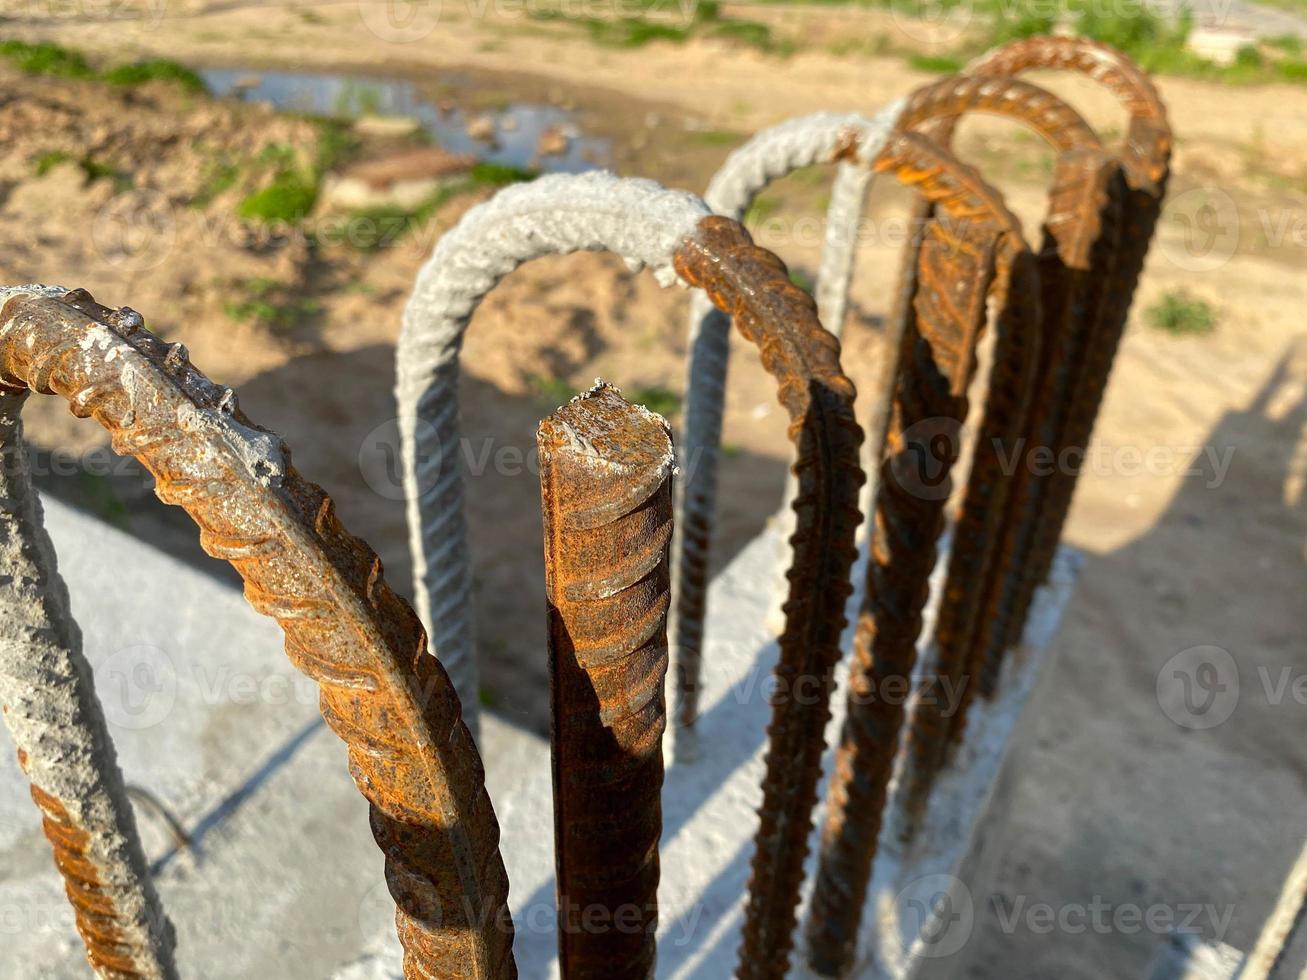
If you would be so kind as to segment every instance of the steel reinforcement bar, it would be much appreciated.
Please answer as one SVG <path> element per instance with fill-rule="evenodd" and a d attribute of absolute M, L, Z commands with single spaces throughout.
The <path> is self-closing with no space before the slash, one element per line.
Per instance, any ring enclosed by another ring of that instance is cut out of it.
<path fill-rule="evenodd" d="M 781 260 L 755 245 L 737 221 L 711 215 L 701 200 L 647 181 L 595 174 L 555 175 L 507 189 L 471 211 L 443 238 L 421 273 L 406 311 L 398 358 L 398 395 L 419 601 L 452 609 L 469 592 L 458 455 L 439 450 L 457 444 L 457 360 L 463 332 L 477 304 L 504 275 L 531 257 L 586 249 L 614 251 L 634 267 L 649 266 L 665 285 L 678 280 L 704 290 L 717 308 L 732 318 L 743 336 L 758 346 L 764 368 L 777 379 L 779 400 L 789 414 L 799 492 L 794 501 L 796 526 L 766 763 L 766 775 L 741 959 L 745 976 L 778 976 L 789 950 L 822 753 L 834 664 L 838 661 L 858 514 L 857 494 L 863 478 L 857 455 L 862 435 L 853 415 L 854 388 L 839 367 L 839 342 L 820 326 L 812 298 L 791 283 Z M 468 691 L 476 691 L 466 636 L 457 647 L 466 657 L 458 668 Z M 803 699 L 785 696 L 799 678 L 813 687 Z"/>
<path fill-rule="evenodd" d="M 175 977 L 173 931 L 158 902 L 101 705 L 94 689 L 92 671 L 82 652 L 82 636 L 71 614 L 67 589 L 59 575 L 53 546 L 44 527 L 40 501 L 31 483 L 30 464 L 22 436 L 21 408 L 29 392 L 0 387 L 0 656 L 0 706 L 43 821 L 92 969 L 105 980 Z"/>
<path fill-rule="evenodd" d="M 205 552 L 230 562 L 245 581 L 245 596 L 257 610 L 278 620 L 285 634 L 287 655 L 299 669 L 319 682 L 323 719 L 348 744 L 351 775 L 371 806 L 371 829 L 386 858 L 386 880 L 398 907 L 396 921 L 408 980 L 513 978 L 512 925 L 506 906 L 507 880 L 498 848 L 498 827 L 485 790 L 481 763 L 444 670 L 425 650 L 425 637 L 414 613 L 387 587 L 377 555 L 341 527 L 329 496 L 295 472 L 285 444 L 242 414 L 232 390 L 214 385 L 190 364 L 184 345 L 165 343 L 145 330 L 139 314 L 100 306 L 85 291 L 33 286 L 0 291 L 0 390 L 62 395 L 78 417 L 92 417 L 109 431 L 115 452 L 136 457 L 155 478 L 160 499 L 183 507 L 197 523 Z"/>
<path fill-rule="evenodd" d="M 986 405 L 986 418 L 1007 428 L 1020 421 L 1027 391 L 1020 390 L 1037 350 L 1038 307 L 1032 258 L 1001 198 L 977 173 L 919 134 L 901 134 L 887 144 L 875 166 L 916 189 L 938 209 L 923 229 L 918 274 L 896 387 L 876 504 L 874 533 L 865 594 L 854 640 L 847 713 L 828 792 L 821 852 L 806 932 L 808 967 L 820 976 L 843 977 L 853 963 L 864 903 L 904 711 L 902 697 L 882 696 L 892 687 L 903 689 L 912 679 L 923 610 L 949 491 L 949 471 L 958 451 L 958 433 L 967 410 L 966 392 L 976 367 L 976 345 L 987 322 L 987 301 L 993 295 L 999 306 L 996 360 L 1013 366 L 1005 390 L 990 394 L 1010 404 Z"/>
<path fill-rule="evenodd" d="M 544 532 L 551 700 L 551 732 L 560 973 L 565 980 L 646 980 L 654 975 L 663 771 L 662 738 L 666 726 L 665 686 L 668 658 L 666 628 L 670 584 L 668 558 L 672 527 L 671 476 L 675 459 L 666 421 L 623 400 L 616 388 L 598 385 L 545 419 L 537 433 Z"/>

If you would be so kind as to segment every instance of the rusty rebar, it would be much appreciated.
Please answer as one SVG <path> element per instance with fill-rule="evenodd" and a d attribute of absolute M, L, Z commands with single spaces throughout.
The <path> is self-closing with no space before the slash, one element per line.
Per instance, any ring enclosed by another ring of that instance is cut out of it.
<path fill-rule="evenodd" d="M 949 736 L 965 713 L 975 686 L 974 651 L 976 633 L 988 633 L 983 606 L 993 578 L 1005 574 L 1005 509 L 1021 478 L 1009 462 L 1029 443 L 1025 435 L 1036 368 L 1046 373 L 1055 370 L 1048 357 L 1067 326 L 1061 306 L 1041 310 L 1042 322 L 1022 325 L 1031 335 L 1000 331 L 983 414 L 978 426 L 967 484 L 956 515 L 949 561 L 932 637 L 936 666 L 929 697 L 919 698 L 913 709 L 899 794 L 899 831 L 910 840 L 921 824 L 938 773 L 946 759 Z M 902 118 L 904 126 L 921 127 L 945 141 L 963 113 L 992 112 L 1029 125 L 1059 153 L 1058 160 L 1102 152 L 1089 125 L 1065 102 L 1039 88 L 1011 78 L 958 78 L 927 86 L 910 96 Z M 1020 287 L 1060 296 L 1068 287 L 1065 271 L 1053 263 L 1044 263 L 1041 276 Z M 1059 222 L 1065 234 L 1091 236 L 1097 225 L 1083 227 Z M 915 214 L 924 221 L 932 212 L 933 204 L 919 199 Z M 915 272 L 908 266 L 906 289 L 916 289 Z M 1049 391 L 1048 398 L 1063 398 L 1070 390 Z"/>
<path fill-rule="evenodd" d="M 857 496 L 863 477 L 858 458 L 862 434 L 853 416 L 854 387 L 839 367 L 839 342 L 819 325 L 812 298 L 790 282 L 783 262 L 754 244 L 741 225 L 725 217 L 708 217 L 676 253 L 676 269 L 687 282 L 705 289 L 717 307 L 730 315 L 742 335 L 759 346 L 764 367 L 779 381 L 779 397 L 790 418 L 789 435 L 798 451 L 792 468 L 800 488 L 793 502 L 796 518 L 785 627 L 781 636 L 760 814 L 738 969 L 740 978 L 781 978 L 787 968 L 821 762 L 834 666 L 839 658 L 858 515 Z"/>
<path fill-rule="evenodd" d="M 1072 69 L 1097 80 L 1115 94 L 1131 114 L 1126 137 L 1118 152 L 1126 185 L 1120 211 L 1120 242 L 1114 262 L 1100 285 L 1103 294 L 1061 428 L 1054 436 L 1052 446 L 1059 455 L 1086 451 L 1165 194 L 1173 138 L 1161 98 L 1149 78 L 1127 56 L 1101 43 L 1075 38 L 1036 37 L 1013 43 L 982 57 L 968 70 L 989 75 L 1010 74 L 1037 68 Z M 989 696 L 996 690 L 1005 652 L 1019 642 L 1035 591 L 1048 575 L 1074 493 L 1077 474 L 1058 468 L 1047 483 L 1028 538 L 1012 558 L 1015 574 L 1007 579 L 985 648 L 975 654 L 982 664 L 979 691 Z"/>
<path fill-rule="evenodd" d="M 669 602 L 668 554 L 672 527 L 672 449 L 669 429 L 661 418 L 627 403 L 615 388 L 599 384 L 543 421 L 537 434 L 544 532 L 551 699 L 551 724 L 560 970 L 563 980 L 645 980 L 654 974 L 663 770 L 662 737 L 666 723 L 664 684 L 668 660 L 666 621 Z"/>
<path fill-rule="evenodd" d="M 875 115 L 820 113 L 788 120 L 760 132 L 729 156 L 712 178 L 704 197 L 713 212 L 741 221 L 757 195 L 772 182 L 800 168 L 819 163 L 837 163 L 838 167 L 827 215 L 827 229 L 815 294 L 820 322 L 837 338 L 843 321 L 857 240 L 857 227 L 868 186 L 872 161 L 892 130 L 902 102 L 893 102 Z M 697 720 L 708 590 L 708 572 L 716 498 L 719 451 L 729 353 L 730 320 L 698 295 L 691 301 L 682 447 L 682 456 L 694 462 L 681 481 L 674 572 L 673 660 L 677 678 L 676 720 L 681 734 L 689 733 Z M 863 450 L 869 458 L 878 456 L 877 426 Z M 784 510 L 789 512 L 795 486 L 788 480 Z"/>
<path fill-rule="evenodd" d="M 31 480 L 29 460 L 22 436 L 21 407 L 29 393 L 0 388 L 0 613 L 0 705 L 49 840 L 92 968 L 103 978 L 175 978 L 173 929 L 161 909 L 138 835 L 134 815 L 82 645 L 82 640 L 44 523 L 40 502 Z"/>
<path fill-rule="evenodd" d="M 1120 250 L 1121 207 L 1124 190 L 1119 159 L 1106 151 L 1092 149 L 1064 155 L 1057 163 L 1051 187 L 1039 264 L 1045 342 L 1032 409 L 1019 445 L 1012 447 L 1012 487 L 999 543 L 989 571 L 975 629 L 968 638 L 967 680 L 949 725 L 949 743 L 956 744 L 965 732 L 970 706 L 977 692 L 994 693 L 1002 661 L 990 649 L 1006 628 L 1012 597 L 1023 577 L 1025 560 L 1037 535 L 1041 513 L 1050 488 L 1061 478 L 1057 471 L 1063 464 L 1067 421 L 1080 392 L 1111 275 Z"/>
<path fill-rule="evenodd" d="M 285 444 L 241 413 L 232 390 L 212 384 L 190 364 L 184 346 L 164 343 L 144 329 L 139 314 L 99 306 L 85 291 L 21 286 L 0 293 L 0 388 L 62 395 L 78 417 L 93 417 L 110 432 L 114 451 L 135 456 L 155 478 L 160 499 L 183 507 L 199 526 L 202 545 L 210 555 L 230 561 L 245 581 L 245 596 L 258 611 L 276 618 L 285 633 L 287 657 L 320 685 L 322 717 L 348 744 L 351 775 L 371 806 L 371 827 L 386 858 L 386 879 L 396 905 L 406 978 L 498 980 L 515 976 L 505 870 L 498 849 L 498 827 L 485 789 L 481 764 L 448 679 L 434 659 L 425 655 L 425 637 L 414 613 L 386 585 L 377 555 L 341 527 L 329 497 L 294 471 Z"/>
<path fill-rule="evenodd" d="M 1032 290 L 1032 259 L 1002 198 L 972 170 L 920 135 L 902 133 L 886 146 L 875 166 L 917 190 L 939 208 L 922 229 L 916 281 L 906 330 L 876 502 L 875 526 L 865 592 L 854 641 L 847 712 L 828 793 L 821 852 L 806 932 L 808 966 L 820 976 L 843 976 L 852 964 L 904 708 L 894 690 L 906 690 L 913 673 L 924 605 L 949 491 L 949 473 L 958 451 L 958 433 L 967 412 L 967 390 L 976 367 L 976 346 L 987 322 L 987 303 L 992 293 L 999 299 L 999 348 L 1021 378 L 1029 371 L 1021 366 L 1037 350 L 1037 299 Z M 1024 410 L 1023 392 L 1017 390 L 1012 410 Z"/>

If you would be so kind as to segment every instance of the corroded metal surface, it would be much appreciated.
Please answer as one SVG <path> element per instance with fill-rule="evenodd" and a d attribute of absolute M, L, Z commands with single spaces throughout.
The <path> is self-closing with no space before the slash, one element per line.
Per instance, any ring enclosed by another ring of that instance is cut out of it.
<path fill-rule="evenodd" d="M 0 390 L 0 583 L 0 705 L 42 818 L 91 966 L 101 978 L 174 978 L 172 927 L 160 908 L 136 829 L 136 823 L 81 642 L 31 480 L 20 415 L 27 391 Z"/>
<path fill-rule="evenodd" d="M 918 134 L 901 134 L 887 145 L 876 165 L 918 191 L 939 210 L 923 228 L 916 283 L 897 381 L 878 493 L 866 590 L 854 640 L 848 708 L 829 789 L 821 853 L 806 933 L 808 966 L 820 976 L 843 976 L 852 963 L 899 731 L 903 720 L 903 698 L 912 677 L 923 608 L 949 490 L 949 471 L 958 451 L 958 433 L 967 408 L 966 392 L 976 367 L 976 346 L 987 320 L 987 302 L 992 293 L 1000 304 L 998 356 L 1012 364 L 1015 376 L 1025 378 L 1037 347 L 1037 308 L 1031 257 L 999 195 L 972 170 Z M 1008 406 L 987 406 L 987 414 L 1007 425 L 1024 410 L 1025 392 L 1015 383 L 1002 393 Z"/>
<path fill-rule="evenodd" d="M 667 668 L 666 618 L 669 602 L 668 554 L 672 527 L 671 475 L 673 466 L 670 432 L 662 419 L 624 401 L 616 389 L 601 384 L 545 419 L 537 433 L 544 531 L 551 699 L 551 725 L 560 971 L 564 980 L 644 980 L 654 975 L 663 762 L 661 744 L 666 721 L 664 685 Z"/>
<path fill-rule="evenodd" d="M 1064 401 L 1069 397 L 1068 376 L 1052 362 L 1067 331 L 1082 336 L 1088 324 L 1082 306 L 1067 306 L 1073 283 L 1056 250 L 1024 288 L 1043 291 L 1041 323 L 1028 325 L 1032 335 L 1009 334 L 1006 351 L 996 350 L 984 413 L 977 431 L 967 483 L 955 520 L 953 542 L 932 640 L 936 664 L 931 697 L 920 699 L 913 711 L 901 787 L 900 834 L 911 839 L 921 822 L 939 769 L 945 762 L 949 736 L 959 730 L 977 683 L 976 635 L 989 633 L 985 604 L 995 582 L 1008 576 L 1011 551 L 1005 509 L 1022 490 L 1022 467 L 1011 467 L 1029 445 L 1027 411 L 1036 369 L 1046 382 L 1051 372 L 1060 387 L 1045 387 L 1042 398 Z M 1058 185 L 1053 190 L 1048 221 L 1050 236 L 1067 250 L 1087 249 L 1101 226 L 1096 213 L 1064 207 L 1078 186 L 1085 158 L 1107 159 L 1092 131 L 1077 112 L 1059 98 L 1015 78 L 958 78 L 927 86 L 910 97 L 903 116 L 904 124 L 923 128 L 945 142 L 963 113 L 992 112 L 1027 124 L 1058 152 Z M 918 289 L 915 266 L 905 265 L 904 290 Z M 919 199 L 916 215 L 926 221 L 934 205 Z"/>
<path fill-rule="evenodd" d="M 974 630 L 968 637 L 966 683 L 949 726 L 949 742 L 956 743 L 965 731 L 970 705 L 977 692 L 995 690 L 1002 658 L 989 656 L 989 649 L 1006 627 L 1005 616 L 1036 534 L 1047 491 L 1060 477 L 1056 471 L 1064 457 L 1067 420 L 1080 390 L 1119 249 L 1123 185 L 1119 160 L 1104 150 L 1087 150 L 1066 155 L 1058 161 L 1051 187 L 1049 210 L 1039 262 L 1045 340 L 1035 395 L 1020 447 L 1014 447 L 1012 486 L 998 546 L 994 554 Z"/>
<path fill-rule="evenodd" d="M 789 120 L 760 132 L 730 155 L 710 181 L 704 200 L 714 212 L 740 221 L 757 195 L 771 182 L 805 166 L 839 161 L 827 217 L 826 237 L 816 289 L 819 319 L 837 337 L 842 323 L 871 163 L 892 130 L 903 102 L 899 99 L 875 115 L 820 113 Z M 673 658 L 677 674 L 676 724 L 684 731 L 691 730 L 697 716 L 707 598 L 708 568 L 716 497 L 720 439 L 729 353 L 730 322 L 703 297 L 694 297 L 689 312 L 689 350 L 684 415 L 683 457 L 694 462 L 682 478 L 675 555 L 675 602 Z M 869 459 L 879 457 L 878 426 L 864 450 Z M 787 486 L 787 510 L 794 491 L 792 480 Z M 870 392 L 873 402 L 882 401 L 879 392 Z"/>
<path fill-rule="evenodd" d="M 284 443 L 243 416 L 232 391 L 212 384 L 190 364 L 184 346 L 166 344 L 146 331 L 137 313 L 100 307 L 84 292 L 24 286 L 0 294 L 0 389 L 62 395 L 77 416 L 94 418 L 110 432 L 115 451 L 138 458 L 155 478 L 160 499 L 183 507 L 200 527 L 201 543 L 210 555 L 230 561 L 245 581 L 245 596 L 257 610 L 277 619 L 285 634 L 287 656 L 320 684 L 322 717 L 348 744 L 351 775 L 371 806 L 371 829 L 386 858 L 387 882 L 395 902 L 406 978 L 502 978 L 515 976 L 505 870 L 498 849 L 498 828 L 485 790 L 481 764 L 445 673 L 425 651 L 425 638 L 415 615 L 386 585 L 376 554 L 342 528 L 327 494 L 297 475 Z"/>
<path fill-rule="evenodd" d="M 760 816 L 737 975 L 743 978 L 781 978 L 786 973 L 822 755 L 834 664 L 838 661 L 857 523 L 857 491 L 863 480 L 858 453 L 862 435 L 851 411 L 855 390 L 839 366 L 839 342 L 820 326 L 811 297 L 789 282 L 783 262 L 754 244 L 737 221 L 710 216 L 676 252 L 676 270 L 690 284 L 704 288 L 717 307 L 730 315 L 743 336 L 758 345 L 764 366 L 779 382 L 779 399 L 790 417 L 789 436 L 798 449 L 793 469 L 800 489 L 793 503 L 796 524 L 785 627 L 781 638 Z"/>
<path fill-rule="evenodd" d="M 419 273 L 405 311 L 396 356 L 396 390 L 410 545 L 413 556 L 415 606 L 432 634 L 432 651 L 449 672 L 461 699 L 465 716 L 472 721 L 478 700 L 471 571 L 464 510 L 464 470 L 458 396 L 459 362 L 464 335 L 476 307 L 501 279 L 519 265 L 542 255 L 601 249 L 620 255 L 633 270 L 648 267 L 663 286 L 675 281 L 671 254 L 709 210 L 699 198 L 646 180 L 622 178 L 598 171 L 580 175 L 552 175 L 506 188 L 487 201 L 468 210 L 453 229 L 443 235 Z"/>
<path fill-rule="evenodd" d="M 1162 100 L 1151 80 L 1126 56 L 1107 45 L 1079 38 L 1034 37 L 1004 46 L 978 59 L 967 70 L 975 74 L 1008 75 L 1031 69 L 1069 69 L 1089 76 L 1109 89 L 1131 113 L 1127 133 L 1118 153 L 1126 185 L 1119 212 L 1120 237 L 1116 257 L 1097 284 L 1100 294 L 1098 313 L 1080 355 L 1081 362 L 1071 388 L 1061 397 L 1069 403 L 1060 427 L 1046 444 L 1057 453 L 1082 452 L 1088 444 L 1164 197 L 1173 139 Z M 983 648 L 972 653 L 982 665 L 979 691 L 992 695 L 999 677 L 1005 652 L 1019 642 L 1034 592 L 1048 575 L 1074 491 L 1076 474 L 1059 468 L 1048 480 L 1025 541 L 1013 550 L 1012 574 L 1003 576 L 1002 592 Z"/>

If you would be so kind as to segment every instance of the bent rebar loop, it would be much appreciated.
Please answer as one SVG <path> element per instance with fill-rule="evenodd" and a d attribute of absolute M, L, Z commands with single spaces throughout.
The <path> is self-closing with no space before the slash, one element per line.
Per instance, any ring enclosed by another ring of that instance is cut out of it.
<path fill-rule="evenodd" d="M 386 880 L 395 902 L 406 978 L 494 978 L 515 977 L 506 875 L 498 849 L 498 827 L 486 792 L 480 760 L 444 671 L 425 651 L 425 637 L 415 614 L 386 584 L 377 555 L 341 527 L 328 494 L 298 475 L 282 442 L 241 413 L 232 390 L 214 385 L 189 363 L 185 346 L 165 343 L 145 330 L 138 313 L 99 306 L 85 291 L 20 286 L 0 292 L 0 389 L 62 395 L 78 417 L 92 417 L 109 431 L 115 452 L 135 456 L 155 478 L 159 499 L 183 507 L 200 528 L 200 542 L 209 555 L 229 561 L 245 581 L 245 596 L 255 609 L 276 619 L 285 634 L 287 655 L 296 667 L 319 683 L 322 718 L 348 745 L 351 776 L 371 805 L 371 829 L 386 859 Z"/>
<path fill-rule="evenodd" d="M 729 156 L 710 182 L 704 199 L 712 211 L 740 221 L 757 195 L 770 183 L 806 165 L 835 162 L 839 164 L 829 210 L 816 296 L 820 321 L 837 337 L 842 323 L 856 245 L 856 232 L 871 174 L 871 165 L 893 127 L 901 103 L 894 103 L 871 119 L 858 114 L 821 113 L 789 120 L 759 133 Z M 693 728 L 698 715 L 709 561 L 717 491 L 717 479 L 729 349 L 729 320 L 698 293 L 691 299 L 682 457 L 691 462 L 681 483 L 674 557 L 673 661 L 677 678 L 676 720 L 681 729 Z M 876 448 L 864 445 L 864 455 Z"/>
<path fill-rule="evenodd" d="M 1017 383 L 1028 376 L 1037 351 L 1039 312 L 1034 260 L 1001 196 L 974 171 L 920 134 L 899 134 L 888 143 L 875 166 L 918 190 L 937 210 L 921 231 L 919 286 L 912 295 L 876 503 L 876 519 L 864 598 L 854 639 L 846 716 L 827 794 L 820 858 L 805 932 L 809 967 L 820 976 L 843 977 L 852 964 L 907 693 L 914 666 L 922 616 L 949 489 L 949 471 L 958 452 L 957 433 L 967 412 L 967 390 L 976 368 L 976 346 L 987 323 L 987 301 L 996 301 L 997 360 L 1012 367 L 1000 386 L 1019 416 L 1025 394 Z"/>
<path fill-rule="evenodd" d="M 1007 460 L 1011 452 L 1022 458 L 1024 430 L 1033 409 L 1032 388 L 1054 338 L 1061 338 L 1066 330 L 1064 307 L 1043 305 L 1040 322 L 1030 324 L 1031 336 L 1014 338 L 1015 349 L 996 355 L 974 446 L 967 483 L 956 514 L 946 577 L 931 639 L 935 658 L 936 689 L 966 692 L 971 689 L 974 636 L 987 626 L 980 612 L 991 579 L 1005 570 L 994 563 L 1001 561 L 1005 508 L 1019 481 Z M 957 77 L 922 88 L 911 96 L 900 118 L 903 129 L 929 129 L 968 112 L 986 112 L 1021 121 L 1033 129 L 1059 153 L 1052 208 L 1056 211 L 1063 196 L 1061 181 L 1076 180 L 1086 166 L 1102 165 L 1106 158 L 1092 130 L 1072 107 L 1044 90 L 1016 79 Z M 906 751 L 901 832 L 911 836 L 923 811 L 937 770 L 942 763 L 953 720 L 943 699 L 922 697 L 914 707 Z M 916 265 L 906 263 L 903 290 L 909 296 L 918 290 Z M 1081 230 L 1054 214 L 1049 225 L 1073 236 Z M 1032 287 L 1049 299 L 1050 283 L 1042 276 L 1032 279 Z M 919 199 L 917 216 L 928 220 L 935 205 Z M 1042 268 L 1057 285 L 1059 269 L 1041 260 Z M 910 303 L 898 307 L 905 319 L 917 314 Z"/>
<path fill-rule="evenodd" d="M 435 453 L 458 438 L 456 387 L 460 341 L 477 302 L 519 263 L 549 253 L 608 248 L 634 267 L 651 266 L 662 283 L 679 280 L 701 289 L 759 350 L 764 368 L 777 379 L 779 400 L 789 414 L 799 492 L 793 503 L 797 525 L 777 674 L 785 688 L 802 681 L 805 696 L 774 698 L 746 945 L 761 963 L 770 962 L 771 934 L 756 924 L 777 903 L 792 924 L 819 772 L 834 664 L 838 659 L 858 515 L 857 492 L 863 478 L 857 455 L 862 435 L 853 415 L 854 388 L 839 367 L 839 342 L 820 326 L 812 298 L 790 282 L 783 262 L 754 244 L 737 221 L 709 214 L 706 204 L 689 194 L 665 190 L 654 182 L 594 173 L 579 176 L 557 175 L 507 189 L 472 210 L 443 238 L 421 272 L 407 310 L 398 355 L 398 396 L 420 603 L 439 595 L 441 616 L 454 605 L 447 597 L 468 595 L 461 478 L 454 453 Z M 454 647 L 463 659 L 456 667 L 466 684 L 474 684 L 468 645 Z"/>
<path fill-rule="evenodd" d="M 33 799 L 39 808 L 92 969 L 101 977 L 175 978 L 174 935 L 158 901 L 89 664 L 83 655 L 81 634 L 71 614 L 67 589 L 58 572 L 54 548 L 44 528 L 41 504 L 31 482 L 30 464 L 22 436 L 21 408 L 28 392 L 0 388 L 0 583 L 0 703 Z"/>
<path fill-rule="evenodd" d="M 1163 101 L 1149 77 L 1125 55 L 1107 45 L 1080 38 L 1034 37 L 1004 46 L 981 57 L 966 69 L 971 74 L 997 76 L 1044 68 L 1078 71 L 1106 86 L 1131 113 L 1126 137 L 1118 152 L 1126 187 L 1121 193 L 1119 242 L 1114 259 L 1101 275 L 1096 320 L 1076 357 L 1077 370 L 1067 389 L 1071 394 L 1050 445 L 1062 451 L 1086 448 L 1089 441 L 1164 198 L 1173 139 Z M 997 685 L 1005 651 L 1019 643 L 1034 593 L 1046 578 L 1064 526 L 1076 482 L 1075 474 L 1058 467 L 1046 483 L 1020 524 L 1027 537 L 1014 547 L 1014 566 L 1021 574 L 1006 578 L 989 637 L 973 656 L 981 662 L 980 692 L 991 696 Z"/>

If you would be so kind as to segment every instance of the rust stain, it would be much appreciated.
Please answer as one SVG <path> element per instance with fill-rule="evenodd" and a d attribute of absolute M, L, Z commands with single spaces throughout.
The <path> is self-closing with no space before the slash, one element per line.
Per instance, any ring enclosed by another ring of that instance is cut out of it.
<path fill-rule="evenodd" d="M 285 633 L 287 655 L 299 669 L 319 682 L 323 718 L 348 745 L 351 776 L 371 805 L 371 829 L 386 858 L 386 881 L 395 900 L 406 979 L 515 978 L 506 876 L 498 848 L 498 827 L 485 790 L 481 763 L 444 670 L 426 651 L 426 638 L 413 611 L 386 585 L 377 555 L 341 527 L 327 493 L 298 476 L 281 441 L 242 414 L 231 390 L 212 384 L 190 364 L 183 346 L 167 344 L 147 332 L 138 313 L 99 306 L 83 289 L 55 296 L 18 293 L 0 310 L 0 384 L 64 396 L 76 416 L 94 418 L 110 432 L 115 452 L 133 455 L 155 476 L 160 499 L 183 507 L 199 526 L 205 551 L 230 562 L 245 580 L 245 596 L 258 611 L 276 618 Z M 84 838 L 54 810 L 47 809 L 47 832 L 77 879 L 68 886 L 75 905 L 81 897 L 95 910 L 94 882 L 77 861 Z M 104 924 L 96 918 L 91 933 L 99 937 Z"/>
<path fill-rule="evenodd" d="M 765 369 L 777 379 L 780 401 L 790 417 L 789 436 L 797 447 L 794 549 L 776 677 L 760 813 L 737 975 L 745 980 L 784 977 L 791 947 L 819 774 L 835 666 L 838 656 L 858 522 L 857 494 L 864 477 L 858 460 L 862 433 L 853 416 L 854 388 L 839 366 L 839 341 L 820 326 L 812 297 L 789 281 L 785 265 L 774 255 L 756 246 L 739 222 L 717 216 L 705 218 L 675 256 L 675 269 L 690 285 L 702 287 L 720 310 L 729 315 L 744 337 L 758 345 Z"/>
<path fill-rule="evenodd" d="M 670 593 L 668 554 L 672 528 L 671 433 L 662 419 L 627 403 L 614 388 L 602 384 L 545 419 L 538 433 L 548 609 L 555 845 L 561 976 L 566 979 L 644 980 L 654 975 L 663 771 L 662 736 L 667 722 L 664 690 L 668 661 L 666 622 Z"/>
<path fill-rule="evenodd" d="M 875 166 L 918 190 L 935 209 L 922 231 L 901 362 L 895 388 L 875 510 L 875 527 L 864 598 L 854 639 L 848 708 L 829 789 L 821 852 L 806 934 L 809 967 L 822 976 L 842 976 L 851 968 L 896 748 L 904 720 L 903 698 L 882 695 L 892 687 L 905 689 L 913 673 L 922 614 L 949 492 L 949 472 L 958 454 L 959 432 L 967 411 L 966 391 L 976 368 L 976 347 L 986 322 L 988 296 L 996 293 L 1000 307 L 996 360 L 1011 372 L 990 395 L 985 411 L 992 424 L 1008 426 L 1023 410 L 1028 391 L 1022 388 L 1037 348 L 1037 310 L 1031 307 L 1030 258 L 1015 220 L 977 173 L 921 135 L 901 134 L 888 141 Z"/>

